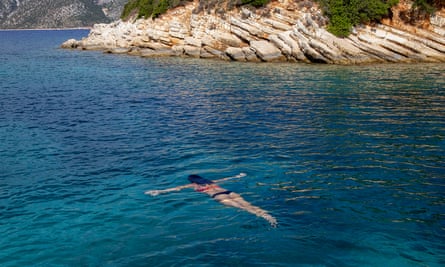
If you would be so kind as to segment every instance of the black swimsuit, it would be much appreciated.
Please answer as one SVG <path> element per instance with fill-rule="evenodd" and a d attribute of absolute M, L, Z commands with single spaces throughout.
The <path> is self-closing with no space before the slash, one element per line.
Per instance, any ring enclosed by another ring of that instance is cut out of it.
<path fill-rule="evenodd" d="M 213 194 L 211 197 L 214 198 L 219 195 L 223 194 L 227 194 L 227 195 L 233 192 L 228 190 L 226 191 L 224 191 Z"/>

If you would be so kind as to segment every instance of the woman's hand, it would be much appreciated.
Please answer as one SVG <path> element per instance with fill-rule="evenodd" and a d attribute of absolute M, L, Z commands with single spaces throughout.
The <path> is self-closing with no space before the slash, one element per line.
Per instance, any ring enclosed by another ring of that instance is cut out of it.
<path fill-rule="evenodd" d="M 143 194 L 154 196 L 156 196 L 160 194 L 160 191 L 158 190 L 151 190 L 147 191 Z"/>

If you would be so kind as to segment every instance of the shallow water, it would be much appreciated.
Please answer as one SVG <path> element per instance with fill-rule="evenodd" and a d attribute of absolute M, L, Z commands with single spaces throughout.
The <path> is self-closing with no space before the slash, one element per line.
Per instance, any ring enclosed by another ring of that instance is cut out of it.
<path fill-rule="evenodd" d="M 86 31 L 0 31 L 0 266 L 357 266 L 445 266 L 444 174 L 445 169 L 445 64 L 342 66 L 291 64 L 248 64 L 174 58 L 152 59 L 57 49 L 64 40 L 86 35 Z M 235 175 L 241 172 L 247 173 L 246 177 L 224 183 L 225 188 L 239 193 L 248 201 L 267 210 L 278 219 L 279 227 L 273 228 L 264 220 L 248 213 L 223 206 L 202 194 L 189 190 L 153 197 L 142 194 L 145 190 L 166 188 L 184 184 L 189 174 L 196 173 L 212 179 Z"/>

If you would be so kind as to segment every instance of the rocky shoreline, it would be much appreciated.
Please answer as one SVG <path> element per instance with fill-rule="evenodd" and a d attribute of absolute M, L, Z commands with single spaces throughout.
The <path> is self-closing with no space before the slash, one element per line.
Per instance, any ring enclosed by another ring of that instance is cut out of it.
<path fill-rule="evenodd" d="M 338 38 L 325 29 L 326 19 L 317 7 L 300 7 L 297 2 L 290 0 L 273 1 L 266 8 L 252 9 L 245 7 L 221 14 L 205 11 L 195 12 L 200 2 L 196 0 L 173 9 L 156 19 L 141 19 L 131 22 L 117 21 L 110 24 L 98 24 L 93 27 L 87 37 L 81 40 L 70 39 L 61 45 L 63 49 L 102 50 L 108 53 L 125 54 L 147 57 L 178 56 L 201 58 L 217 58 L 225 60 L 261 62 L 289 61 L 294 62 L 310 62 L 334 64 L 356 64 L 386 62 L 445 62 L 445 18 L 440 11 L 431 19 L 430 25 L 425 29 L 399 23 L 397 19 L 398 13 L 394 13 L 393 20 L 370 26 L 364 25 L 356 28 L 348 38 Z"/>

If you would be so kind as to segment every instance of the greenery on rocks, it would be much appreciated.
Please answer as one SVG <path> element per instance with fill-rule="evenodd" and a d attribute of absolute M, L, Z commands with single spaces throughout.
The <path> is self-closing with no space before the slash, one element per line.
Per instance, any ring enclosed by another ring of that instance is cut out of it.
<path fill-rule="evenodd" d="M 130 17 L 135 15 L 139 18 L 155 18 L 164 13 L 169 9 L 176 7 L 183 3 L 183 1 L 192 1 L 190 0 L 130 0 L 125 6 L 121 16 L 124 20 Z M 214 8 L 219 10 L 223 7 L 233 7 L 239 5 L 250 5 L 255 7 L 259 7 L 264 6 L 272 0 L 200 0 L 200 6 L 199 10 Z"/>
<path fill-rule="evenodd" d="M 432 14 L 437 10 L 439 10 L 445 7 L 445 0 L 413 0 L 412 12 L 415 17 L 416 14 L 421 17 L 423 15 L 424 17 Z"/>
<path fill-rule="evenodd" d="M 435 10 L 434 6 L 436 5 L 440 5 L 440 2 L 442 1 L 423 0 L 414 0 L 413 3 L 413 8 L 416 9 L 423 11 L 429 14 L 432 14 Z M 444 0 L 443 2 L 445 2 Z"/>
<path fill-rule="evenodd" d="M 379 21 L 383 18 L 391 16 L 391 8 L 399 2 L 399 0 L 313 0 L 318 2 L 323 10 L 324 14 L 329 18 L 328 30 L 335 35 L 341 37 L 347 37 L 351 32 L 352 28 L 356 25 Z M 137 18 L 155 18 L 164 13 L 169 9 L 177 6 L 186 1 L 192 0 L 130 0 L 125 6 L 121 18 L 126 19 L 136 15 Z M 216 9 L 219 13 L 224 13 L 226 8 L 242 5 L 250 5 L 256 7 L 264 6 L 272 0 L 200 0 L 198 11 Z M 443 7 L 443 0 L 413 0 L 413 13 L 409 17 L 414 16 L 414 13 L 430 14 L 435 11 L 435 7 Z"/>
<path fill-rule="evenodd" d="M 367 23 L 381 20 L 382 18 L 391 16 L 391 8 L 399 2 L 398 0 L 318 0 L 325 14 L 330 20 L 328 27 L 329 31 L 337 36 L 344 37 L 349 35 L 353 26 L 363 23 Z M 443 0 L 413 0 L 412 10 L 408 16 L 412 21 L 418 18 L 424 18 L 434 12 L 438 8 L 442 8 L 445 4 Z"/>
<path fill-rule="evenodd" d="M 398 0 L 319 0 L 325 14 L 329 17 L 330 21 L 328 26 L 328 30 L 337 36 L 344 37 L 349 35 L 353 26 L 362 23 L 368 23 L 374 21 L 378 21 L 385 17 L 389 16 L 390 12 L 390 8 L 398 3 Z"/>
<path fill-rule="evenodd" d="M 244 5 L 248 5 L 248 4 L 253 6 L 255 7 L 259 7 L 264 6 L 271 1 L 269 0 L 241 0 L 241 3 Z"/>
<path fill-rule="evenodd" d="M 124 7 L 121 18 L 126 19 L 133 15 L 137 15 L 137 18 L 151 18 L 149 17 L 155 18 L 164 13 L 169 9 L 177 6 L 182 2 L 177 0 L 130 0 Z"/>
<path fill-rule="evenodd" d="M 166 12 L 169 8 L 170 6 L 170 4 L 168 0 L 160 0 L 158 4 L 154 7 L 152 15 L 153 17 L 157 17 L 162 14 Z"/>

